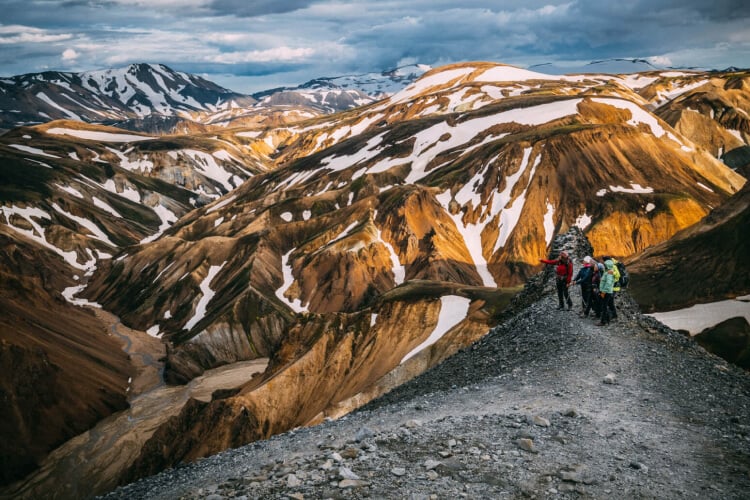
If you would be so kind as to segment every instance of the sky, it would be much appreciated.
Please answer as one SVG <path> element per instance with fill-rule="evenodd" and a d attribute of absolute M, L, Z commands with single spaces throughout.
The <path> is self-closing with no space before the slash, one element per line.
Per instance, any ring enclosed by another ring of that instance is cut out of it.
<path fill-rule="evenodd" d="M 617 58 L 642 58 L 657 66 L 721 69 L 731 66 L 750 68 L 750 0 L 580 0 L 558 1 L 514 0 L 505 1 L 385 0 L 0 0 L 0 77 L 51 70 L 76 72 L 121 67 L 136 62 L 162 63 L 176 70 L 194 73 L 238 92 L 249 93 L 279 86 L 300 84 L 313 78 L 379 71 L 416 63 L 434 66 L 463 61 L 491 61 L 551 72 L 576 72 L 589 62 Z"/>

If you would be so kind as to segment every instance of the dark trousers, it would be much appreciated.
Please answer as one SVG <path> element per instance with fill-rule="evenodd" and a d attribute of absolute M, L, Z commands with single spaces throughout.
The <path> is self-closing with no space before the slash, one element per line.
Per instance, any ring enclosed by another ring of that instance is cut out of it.
<path fill-rule="evenodd" d="M 609 302 L 610 316 L 609 314 L 610 319 L 616 319 L 617 317 L 617 313 L 615 303 L 615 299 L 618 292 L 614 291 L 612 294 L 612 299 L 610 303 Z"/>
<path fill-rule="evenodd" d="M 567 301 L 568 306 L 572 308 L 572 301 L 569 295 L 566 279 L 557 279 L 556 283 L 557 285 L 557 291 L 559 302 L 559 307 L 562 309 Z"/>
<path fill-rule="evenodd" d="M 585 315 L 588 315 L 593 305 L 593 290 L 592 286 L 582 285 L 581 284 L 582 304 L 582 308 Z"/>
<path fill-rule="evenodd" d="M 607 293 L 602 300 L 601 323 L 605 324 L 609 323 L 611 318 L 616 316 L 616 312 L 614 302 L 614 295 L 611 293 Z"/>
<path fill-rule="evenodd" d="M 594 313 L 597 318 L 601 316 L 602 304 L 603 299 L 600 296 L 599 292 L 598 287 L 592 288 L 591 303 L 591 307 Z"/>

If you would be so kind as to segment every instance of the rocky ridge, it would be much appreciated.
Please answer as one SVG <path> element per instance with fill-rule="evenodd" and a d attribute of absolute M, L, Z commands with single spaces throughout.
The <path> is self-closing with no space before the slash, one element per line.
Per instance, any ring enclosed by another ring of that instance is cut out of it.
<path fill-rule="evenodd" d="M 104 498 L 472 498 L 476 497 L 631 498 L 677 498 L 696 496 L 707 498 L 744 498 L 750 489 L 750 379 L 746 373 L 705 352 L 697 344 L 642 314 L 626 293 L 618 297 L 619 319 L 603 328 L 571 311 L 557 311 L 548 272 L 530 280 L 503 322 L 482 339 L 426 373 L 346 417 L 310 428 L 298 429 L 153 476 L 115 490 Z M 568 236 L 558 247 L 573 249 L 577 240 Z"/>

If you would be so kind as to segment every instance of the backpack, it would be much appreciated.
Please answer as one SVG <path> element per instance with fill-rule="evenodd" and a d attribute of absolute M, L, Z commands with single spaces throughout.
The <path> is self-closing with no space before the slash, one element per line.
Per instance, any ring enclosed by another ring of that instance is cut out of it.
<path fill-rule="evenodd" d="M 627 288 L 629 281 L 629 275 L 626 268 L 624 264 L 618 261 L 616 265 L 620 275 L 620 277 L 617 284 L 622 288 Z"/>

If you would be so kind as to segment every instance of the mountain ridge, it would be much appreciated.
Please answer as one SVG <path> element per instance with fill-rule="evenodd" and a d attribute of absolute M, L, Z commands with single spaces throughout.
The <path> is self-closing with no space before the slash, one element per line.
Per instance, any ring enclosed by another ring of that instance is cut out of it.
<path fill-rule="evenodd" d="M 147 494 L 154 498 L 199 498 L 211 494 L 268 497 L 296 495 L 319 497 L 342 495 L 394 498 L 406 495 L 485 496 L 585 495 L 612 498 L 649 497 L 658 488 L 660 498 L 679 498 L 699 490 L 709 498 L 742 498 L 750 486 L 750 459 L 744 439 L 750 384 L 748 374 L 707 353 L 687 338 L 642 315 L 626 292 L 618 298 L 619 319 L 603 329 L 569 311 L 556 311 L 552 275 L 548 270 L 527 282 L 524 298 L 517 301 L 513 314 L 486 336 L 428 372 L 345 417 L 313 427 L 299 429 L 198 461 L 120 487 L 103 498 L 128 498 Z M 559 237 L 553 254 L 564 248 L 579 261 L 586 246 Z"/>
<path fill-rule="evenodd" d="M 748 141 L 742 116 L 746 74 L 711 75 L 659 72 L 634 76 L 576 75 L 558 78 L 508 66 L 477 62 L 436 68 L 385 100 L 333 115 L 312 114 L 291 124 L 279 108 L 271 118 L 229 109 L 221 120 L 250 119 L 247 124 L 163 136 L 67 121 L 14 129 L 1 137 L 1 223 L 32 246 L 56 251 L 54 274 L 65 281 L 66 290 L 50 290 L 56 300 L 84 304 L 96 301 L 121 315 L 122 322 L 168 342 L 166 379 L 184 384 L 211 368 L 241 360 L 270 358 L 266 373 L 211 403 L 193 404 L 184 421 L 186 432 L 168 442 L 193 458 L 247 435 L 255 438 L 340 415 L 417 374 L 486 333 L 514 291 L 496 287 L 514 285 L 535 274 L 555 235 L 575 226 L 587 233 L 597 251 L 623 257 L 662 240 L 701 218 L 739 189 L 745 178 L 719 161 L 718 149 Z M 716 97 L 698 111 L 712 126 L 677 129 L 651 111 L 698 98 L 708 90 Z M 156 444 L 141 459 L 142 470 L 160 463 Z M 737 133 L 705 133 L 730 124 Z M 201 430 L 207 421 L 227 428 Z M 330 375 L 326 381 L 315 380 L 323 369 Z"/>

